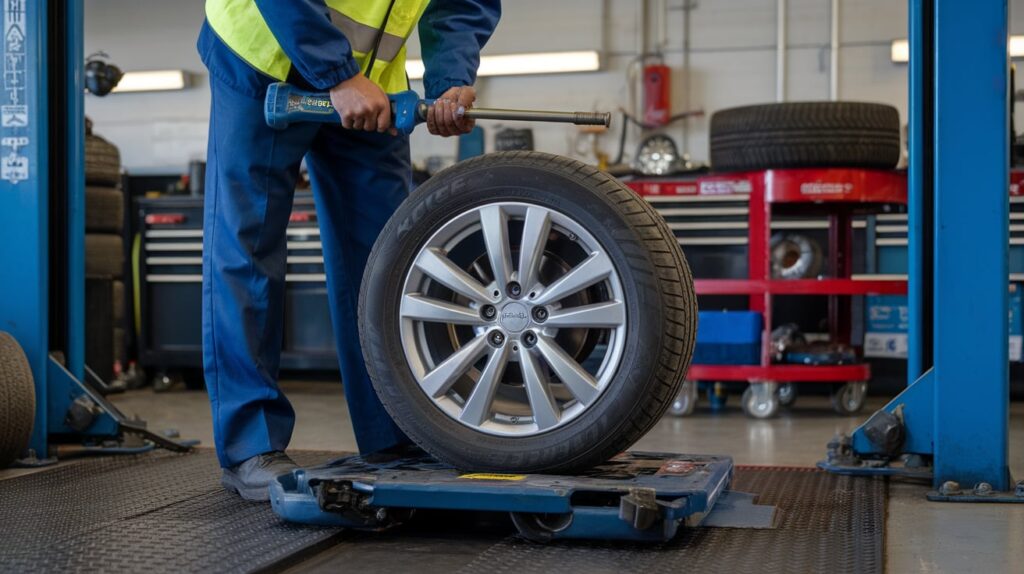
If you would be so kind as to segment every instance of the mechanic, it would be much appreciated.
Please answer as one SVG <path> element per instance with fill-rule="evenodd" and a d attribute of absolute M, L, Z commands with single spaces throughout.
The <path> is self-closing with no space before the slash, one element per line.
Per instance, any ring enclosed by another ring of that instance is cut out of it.
<path fill-rule="evenodd" d="M 425 97 L 440 99 L 428 114 L 429 133 L 448 137 L 469 132 L 474 123 L 460 114 L 475 102 L 474 83 L 481 50 L 500 18 L 500 0 L 207 0 L 205 20 L 198 41 L 198 50 L 209 71 L 212 97 L 206 186 L 203 257 L 203 334 L 204 368 L 213 417 L 215 441 L 224 487 L 250 500 L 266 500 L 269 480 L 296 467 L 285 453 L 294 427 L 294 410 L 277 384 L 282 343 L 287 245 L 286 232 L 302 159 L 308 167 L 319 221 L 333 327 L 344 390 L 360 452 L 377 452 L 409 443 L 375 396 L 365 367 L 357 329 L 357 305 L 361 278 L 371 247 L 386 222 L 411 189 L 411 163 L 408 138 L 393 130 L 387 94 L 408 89 L 405 41 L 418 24 L 424 68 Z M 306 89 L 328 90 L 343 125 L 300 123 L 278 132 L 265 125 L 263 106 L 267 86 L 281 80 Z"/>

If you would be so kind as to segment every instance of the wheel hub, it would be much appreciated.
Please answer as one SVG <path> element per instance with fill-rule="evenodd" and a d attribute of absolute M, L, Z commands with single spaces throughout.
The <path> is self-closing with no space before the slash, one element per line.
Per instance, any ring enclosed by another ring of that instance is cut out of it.
<path fill-rule="evenodd" d="M 530 324 L 530 315 L 525 304 L 518 302 L 510 302 L 502 308 L 499 318 L 499 323 L 503 329 L 511 333 L 518 333 L 524 330 Z"/>

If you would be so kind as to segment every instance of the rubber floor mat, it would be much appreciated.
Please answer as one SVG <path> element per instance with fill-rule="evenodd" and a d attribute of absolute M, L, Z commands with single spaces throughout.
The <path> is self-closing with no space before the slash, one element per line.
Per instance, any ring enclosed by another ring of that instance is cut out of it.
<path fill-rule="evenodd" d="M 336 542 L 339 530 L 284 523 L 274 515 L 268 503 L 248 503 L 223 490 L 219 483 L 220 472 L 213 450 L 200 449 L 187 455 L 160 451 L 139 455 L 82 459 L 46 471 L 0 481 L 0 572 L 245 572 L 261 570 L 285 564 Z M 300 451 L 291 454 L 299 465 L 321 464 L 338 454 Z"/>
<path fill-rule="evenodd" d="M 635 572 L 648 574 L 688 572 L 769 573 L 861 573 L 882 572 L 884 568 L 884 535 L 887 489 L 885 479 L 832 475 L 815 469 L 738 466 L 731 489 L 759 494 L 758 503 L 778 506 L 776 528 L 768 530 L 713 528 L 683 529 L 673 541 L 658 545 L 564 542 L 542 545 L 508 537 L 490 547 L 461 569 L 459 573 L 517 574 L 582 572 L 592 574 Z"/>

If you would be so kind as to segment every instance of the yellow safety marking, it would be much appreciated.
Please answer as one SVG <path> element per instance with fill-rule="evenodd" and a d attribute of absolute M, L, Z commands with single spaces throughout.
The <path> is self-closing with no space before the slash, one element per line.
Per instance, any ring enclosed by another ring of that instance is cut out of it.
<path fill-rule="evenodd" d="M 526 475 L 514 474 L 475 473 L 474 473 L 460 475 L 458 478 L 462 479 L 481 480 L 517 481 L 525 480 Z"/>

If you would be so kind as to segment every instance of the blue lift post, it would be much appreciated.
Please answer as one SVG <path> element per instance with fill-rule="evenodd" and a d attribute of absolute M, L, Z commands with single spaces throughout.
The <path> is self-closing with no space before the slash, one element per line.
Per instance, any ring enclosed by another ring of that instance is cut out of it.
<path fill-rule="evenodd" d="M 4 56 L 17 67 L 4 73 L 0 129 L 0 232 L 0 259 L 3 263 L 3 275 L 0 286 L 0 329 L 10 332 L 24 349 L 32 370 L 37 397 L 46 397 L 46 379 L 49 348 L 49 291 L 48 174 L 45 55 L 46 35 L 46 0 L 30 2 L 4 0 L 3 8 Z M 45 454 L 47 442 L 47 401 L 37 400 L 31 447 L 38 453 Z"/>
<path fill-rule="evenodd" d="M 141 422 L 128 420 L 85 379 L 85 258 L 83 20 L 83 0 L 3 0 L 2 8 L 4 71 L 0 102 L 0 260 L 4 264 L 0 281 L 0 330 L 10 332 L 27 355 L 35 385 L 36 413 L 26 464 L 50 463 L 51 440 L 55 435 L 76 437 L 91 441 L 121 437 L 125 431 L 146 438 L 150 449 L 155 444 L 182 451 L 189 447 L 148 431 Z M 82 415 L 70 426 L 68 416 L 74 406 Z M 64 356 L 62 362 L 50 355 L 57 350 Z"/>
<path fill-rule="evenodd" d="M 1008 470 L 1008 220 L 1009 114 L 1007 30 L 1008 12 L 1006 0 L 973 4 L 969 8 L 955 0 L 911 0 L 910 5 L 910 154 L 909 245 L 910 343 L 908 388 L 849 436 L 830 442 L 829 459 L 819 466 L 842 473 L 929 476 L 940 491 L 929 496 L 937 500 L 972 500 L 991 491 L 1008 491 L 1011 481 Z M 1007 501 L 1024 502 L 1022 497 L 1006 496 Z"/>

